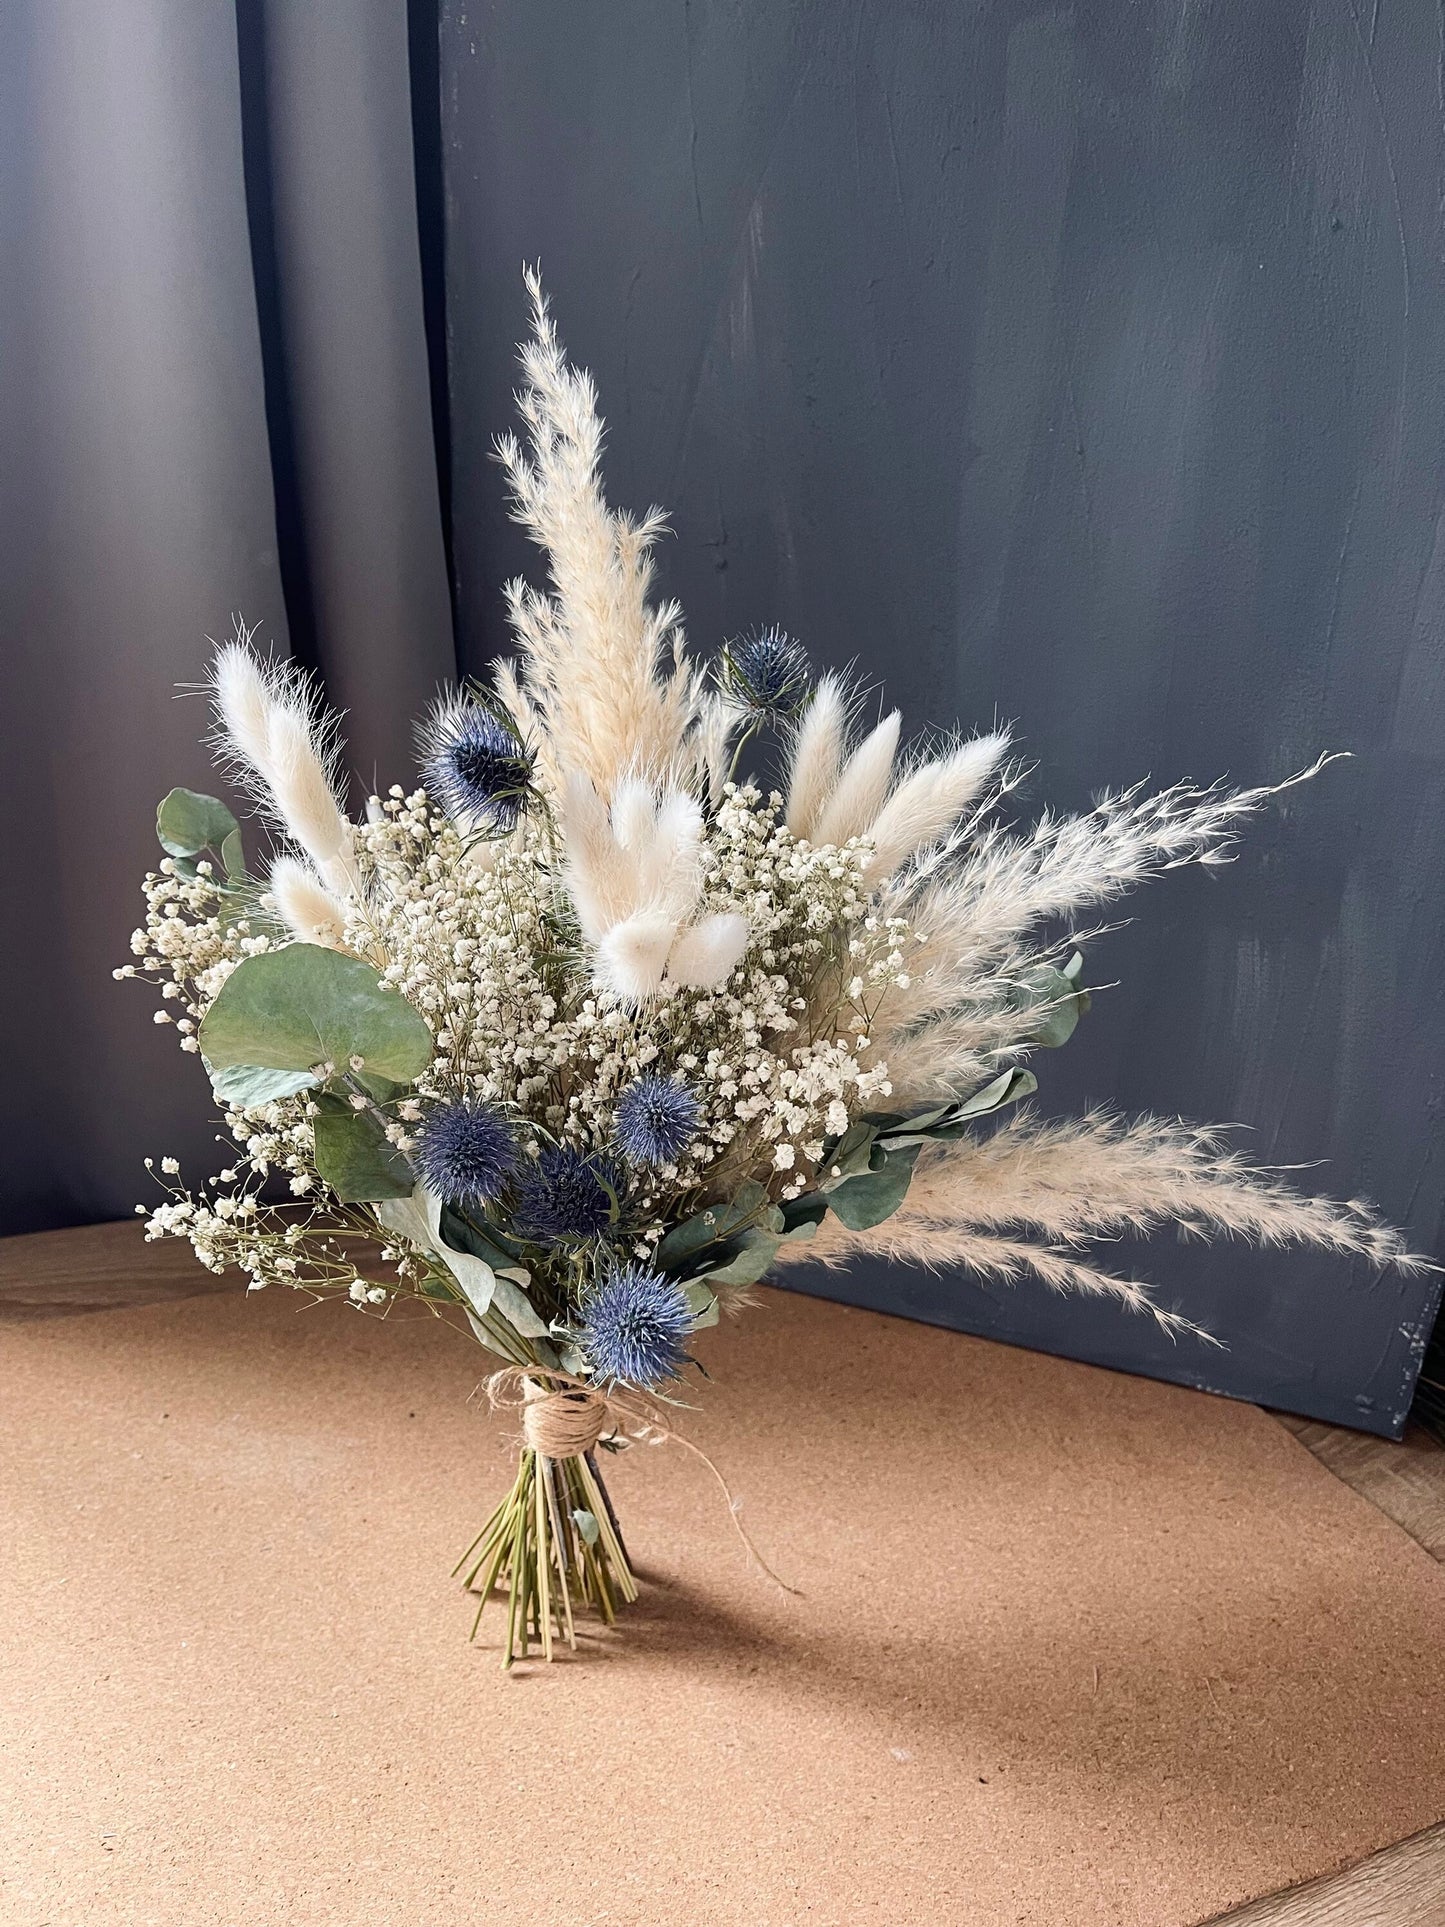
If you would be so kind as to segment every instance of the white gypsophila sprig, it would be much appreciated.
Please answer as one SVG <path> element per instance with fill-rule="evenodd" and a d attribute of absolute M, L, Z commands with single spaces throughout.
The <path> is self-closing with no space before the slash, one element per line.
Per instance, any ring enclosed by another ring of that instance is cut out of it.
<path fill-rule="evenodd" d="M 372 880 L 370 923 L 390 957 L 384 975 L 432 1024 L 438 1050 L 419 1087 L 426 1097 L 478 1096 L 588 1151 L 609 1148 L 618 1098 L 638 1073 L 659 1066 L 687 1081 L 700 1102 L 698 1129 L 687 1155 L 648 1178 L 636 1207 L 662 1215 L 672 1196 L 760 1172 L 781 1195 L 798 1195 L 828 1136 L 840 1135 L 857 1111 L 889 1087 L 870 1035 L 873 1008 L 902 962 L 903 932 L 875 915 L 863 880 L 867 848 L 815 850 L 793 839 L 755 790 L 729 788 L 707 835 L 691 850 L 689 890 L 704 920 L 728 904 L 753 933 L 752 946 L 724 982 L 697 986 L 666 978 L 644 1012 L 593 984 L 585 954 L 558 921 L 559 879 L 546 844 L 504 850 L 486 873 L 466 864 L 462 839 L 421 792 L 388 797 L 380 820 L 358 830 L 359 848 Z"/>

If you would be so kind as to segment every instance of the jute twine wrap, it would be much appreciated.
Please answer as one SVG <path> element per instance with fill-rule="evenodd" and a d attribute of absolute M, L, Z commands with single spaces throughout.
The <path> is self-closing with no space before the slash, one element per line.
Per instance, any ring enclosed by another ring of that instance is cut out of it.
<path fill-rule="evenodd" d="M 784 1591 L 799 1597 L 798 1590 L 781 1579 L 761 1556 L 738 1516 L 738 1505 L 717 1465 L 698 1445 L 667 1426 L 662 1408 L 638 1394 L 600 1391 L 596 1386 L 558 1370 L 508 1366 L 489 1376 L 485 1386 L 492 1409 L 520 1409 L 523 1443 L 544 1458 L 558 1459 L 587 1456 L 607 1433 L 651 1444 L 675 1443 L 703 1462 L 722 1490 L 734 1526 L 753 1563 Z"/>
<path fill-rule="evenodd" d="M 588 1387 L 568 1388 L 550 1392 L 530 1378 L 523 1384 L 522 1429 L 525 1443 L 543 1456 L 550 1458 L 580 1457 L 593 1450 L 611 1422 L 611 1409 L 607 1399 Z"/>

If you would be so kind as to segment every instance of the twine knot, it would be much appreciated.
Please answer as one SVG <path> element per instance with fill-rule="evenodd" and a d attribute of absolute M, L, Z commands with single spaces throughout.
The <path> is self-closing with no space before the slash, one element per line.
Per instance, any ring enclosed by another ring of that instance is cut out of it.
<path fill-rule="evenodd" d="M 523 1380 L 522 1429 L 526 1445 L 545 1458 L 558 1459 L 584 1456 L 593 1450 L 612 1419 L 608 1398 L 588 1386 L 569 1385 L 552 1391 L 530 1378 Z"/>
<path fill-rule="evenodd" d="M 780 1578 L 758 1551 L 738 1515 L 738 1504 L 719 1468 L 702 1448 L 667 1425 L 663 1408 L 643 1394 L 613 1387 L 610 1394 L 558 1368 L 510 1365 L 492 1374 L 484 1386 L 492 1409 L 520 1408 L 524 1444 L 545 1459 L 586 1457 L 607 1431 L 650 1444 L 676 1443 L 704 1465 L 720 1487 L 738 1537 L 754 1564 L 785 1592 L 796 1595 L 798 1591 Z"/>

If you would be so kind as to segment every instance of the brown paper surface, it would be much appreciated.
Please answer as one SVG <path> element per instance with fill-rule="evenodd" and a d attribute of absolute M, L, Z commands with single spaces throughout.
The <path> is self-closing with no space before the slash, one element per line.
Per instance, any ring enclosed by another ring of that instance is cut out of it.
<path fill-rule="evenodd" d="M 1174 1927 L 1360 1857 L 1445 1815 L 1445 1572 L 1262 1413 L 1206 1396 L 782 1293 L 700 1343 L 710 1373 L 686 1426 L 723 1466 L 760 1548 L 805 1596 L 788 1599 L 750 1568 L 706 1469 L 674 1446 L 628 1452 L 609 1476 L 645 1594 L 618 1635 L 590 1631 L 579 1656 L 503 1676 L 490 1640 L 468 1647 L 469 1605 L 446 1574 L 509 1478 L 508 1423 L 468 1398 L 487 1367 L 475 1345 L 423 1316 L 378 1319 L 276 1290 L 0 1328 L 0 1479 L 9 1548 L 0 1564 L 0 1921 L 31 1927 L 434 1927 L 474 1921 L 528 1927 L 949 1923 L 978 1927 Z"/>

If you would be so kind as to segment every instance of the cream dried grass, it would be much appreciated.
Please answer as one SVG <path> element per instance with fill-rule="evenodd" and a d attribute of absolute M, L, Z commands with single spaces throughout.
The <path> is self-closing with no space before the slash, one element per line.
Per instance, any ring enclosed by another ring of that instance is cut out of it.
<path fill-rule="evenodd" d="M 507 586 L 509 613 L 520 644 L 526 705 L 539 717 L 539 773 L 557 795 L 571 772 L 585 775 L 606 799 L 624 773 L 637 770 L 663 781 L 682 775 L 690 762 L 687 740 L 699 713 L 700 683 L 686 661 L 679 609 L 674 603 L 650 604 L 652 546 L 667 524 L 657 509 L 638 522 L 608 508 L 599 479 L 603 428 L 592 378 L 565 361 L 538 277 L 527 272 L 534 333 L 520 353 L 526 384 L 516 400 L 529 434 L 527 450 L 510 434 L 496 444 L 512 490 L 512 513 L 546 552 L 552 593 L 545 595 L 519 580 Z"/>

